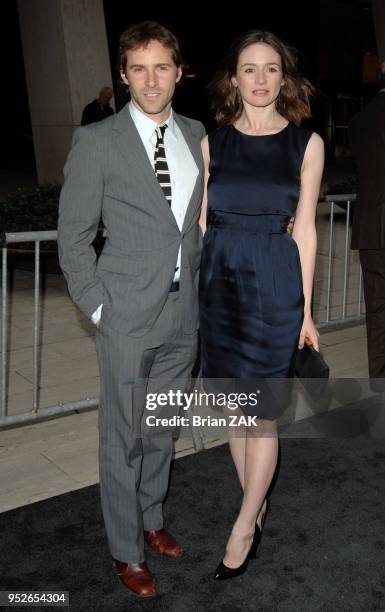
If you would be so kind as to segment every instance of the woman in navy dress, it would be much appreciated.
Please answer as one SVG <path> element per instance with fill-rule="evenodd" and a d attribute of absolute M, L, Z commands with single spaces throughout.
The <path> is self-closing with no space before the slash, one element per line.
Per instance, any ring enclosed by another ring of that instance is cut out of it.
<path fill-rule="evenodd" d="M 297 72 L 295 51 L 272 33 L 254 30 L 238 37 L 231 47 L 221 70 L 211 83 L 211 98 L 219 128 L 202 140 L 202 147 L 206 172 L 206 187 L 200 222 L 204 237 L 200 277 L 201 346 L 202 376 L 210 389 L 209 379 L 235 379 L 242 391 L 242 381 L 271 381 L 273 391 L 280 388 L 278 382 L 290 377 L 297 347 L 302 347 L 306 335 L 318 351 L 318 333 L 311 317 L 311 301 L 316 250 L 315 214 L 323 168 L 323 140 L 316 134 L 299 127 L 302 119 L 310 116 L 309 98 L 313 86 Z M 242 504 L 228 541 L 225 556 L 215 572 L 215 579 L 231 578 L 244 572 L 259 543 L 267 504 L 267 492 L 276 468 L 278 449 L 276 422 L 281 402 L 269 401 L 266 396 L 255 408 L 258 425 L 252 430 L 246 427 L 242 436 L 229 436 L 230 449 L 244 494 Z M 292 217 L 296 219 L 291 234 L 286 230 Z"/>

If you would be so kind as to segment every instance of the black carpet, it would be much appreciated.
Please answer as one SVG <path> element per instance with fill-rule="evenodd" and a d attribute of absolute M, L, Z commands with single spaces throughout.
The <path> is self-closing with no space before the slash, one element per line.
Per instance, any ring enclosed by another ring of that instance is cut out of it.
<path fill-rule="evenodd" d="M 148 562 L 157 577 L 158 596 L 143 600 L 137 599 L 121 586 L 114 572 L 105 539 L 97 485 L 1 514 L 0 590 L 68 590 L 70 594 L 70 609 L 90 611 L 168 611 L 173 612 L 308 611 L 385 611 L 384 548 L 384 440 L 362 435 L 347 439 L 282 439 L 278 475 L 271 494 L 271 503 L 257 560 L 250 562 L 247 574 L 228 582 L 213 582 L 212 574 L 223 553 L 225 544 L 239 505 L 241 495 L 227 445 L 179 459 L 173 464 L 170 491 L 165 507 L 166 525 L 185 547 L 186 555 L 178 560 L 164 559 L 148 551 Z"/>

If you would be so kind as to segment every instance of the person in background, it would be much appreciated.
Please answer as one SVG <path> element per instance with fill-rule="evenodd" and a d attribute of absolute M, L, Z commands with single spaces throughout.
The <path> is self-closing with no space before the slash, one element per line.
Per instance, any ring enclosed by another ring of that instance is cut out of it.
<path fill-rule="evenodd" d="M 351 249 L 358 249 L 362 269 L 365 301 L 369 374 L 372 391 L 385 391 L 385 60 L 379 68 L 377 77 L 379 92 L 360 113 L 354 116 L 349 125 L 349 135 L 352 153 L 356 163 L 358 174 L 358 189 L 357 200 L 354 204 L 354 214 L 352 228 Z"/>
<path fill-rule="evenodd" d="M 110 104 L 110 101 L 113 95 L 113 91 L 112 88 L 107 86 L 100 90 L 98 98 L 85 106 L 82 115 L 81 124 L 82 126 L 101 121 L 115 113 Z"/>

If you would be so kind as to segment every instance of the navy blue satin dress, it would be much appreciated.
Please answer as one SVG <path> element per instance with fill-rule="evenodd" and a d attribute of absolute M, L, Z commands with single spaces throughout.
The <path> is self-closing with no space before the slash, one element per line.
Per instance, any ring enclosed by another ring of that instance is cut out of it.
<path fill-rule="evenodd" d="M 288 221 L 295 213 L 299 197 L 301 165 L 311 132 L 288 123 L 286 128 L 273 135 L 253 136 L 242 133 L 233 126 L 221 127 L 209 135 L 210 166 L 209 170 L 207 230 L 204 237 L 200 274 L 200 315 L 202 375 L 204 379 L 281 379 L 290 376 L 303 318 L 304 303 L 301 268 L 298 249 L 295 241 L 287 232 Z M 276 418 L 267 405 L 261 417 Z"/>

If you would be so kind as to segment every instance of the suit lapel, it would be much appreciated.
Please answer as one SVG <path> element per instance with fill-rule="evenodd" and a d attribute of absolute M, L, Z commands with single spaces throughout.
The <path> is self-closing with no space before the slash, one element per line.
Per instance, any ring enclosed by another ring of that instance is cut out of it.
<path fill-rule="evenodd" d="M 128 161 L 138 175 L 144 177 L 149 196 L 151 195 L 159 208 L 161 213 L 167 216 L 174 226 L 179 230 L 176 220 L 164 196 L 142 141 L 130 114 L 128 103 L 123 108 L 115 117 L 113 129 L 114 133 L 114 142 L 124 158 Z M 203 162 L 200 143 L 197 139 L 192 137 L 190 128 L 186 121 L 174 112 L 174 118 L 183 135 L 198 168 L 198 174 L 185 216 L 182 231 L 188 228 L 195 215 L 200 203 L 203 171 Z"/>
<path fill-rule="evenodd" d="M 203 166 L 203 161 L 200 143 L 197 139 L 192 137 L 190 128 L 182 118 L 174 112 L 174 118 L 183 135 L 198 168 L 198 173 L 189 204 L 186 211 L 182 231 L 187 229 L 195 215 L 197 208 L 200 204 L 202 178 L 204 169 Z"/>
<path fill-rule="evenodd" d="M 129 109 L 129 105 L 127 103 L 120 112 L 115 117 L 114 128 L 114 140 L 115 144 L 121 153 L 127 160 L 133 168 L 137 175 L 144 178 L 149 194 L 153 196 L 162 213 L 167 216 L 174 225 L 179 229 L 174 216 L 165 198 L 154 171 L 138 131 L 132 119 Z"/>

